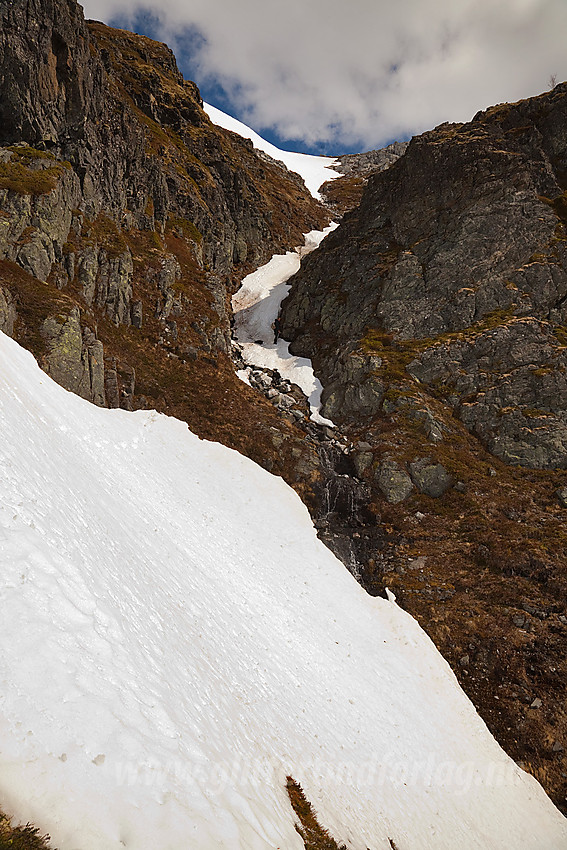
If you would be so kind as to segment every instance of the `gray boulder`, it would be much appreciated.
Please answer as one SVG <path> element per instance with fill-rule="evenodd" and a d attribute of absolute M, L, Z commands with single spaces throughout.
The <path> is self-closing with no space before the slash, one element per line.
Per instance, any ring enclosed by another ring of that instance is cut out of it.
<path fill-rule="evenodd" d="M 100 406 L 105 406 L 103 345 L 87 327 L 83 333 L 81 329 L 79 308 L 73 308 L 67 316 L 49 317 L 43 322 L 41 333 L 45 343 L 44 369 L 54 380 L 66 389 Z"/>
<path fill-rule="evenodd" d="M 373 461 L 373 453 L 370 451 L 361 451 L 354 453 L 353 458 L 354 466 L 358 477 L 363 477 L 364 473 L 371 465 Z"/>
<path fill-rule="evenodd" d="M 424 494 L 436 498 L 440 497 L 454 484 L 454 480 L 441 463 L 433 463 L 430 458 L 424 458 L 413 462 L 409 465 L 410 471 L 411 479 L 419 491 Z"/>
<path fill-rule="evenodd" d="M 394 461 L 387 460 L 382 462 L 378 468 L 375 478 L 375 483 L 383 494 L 387 501 L 391 504 L 396 504 L 408 498 L 413 489 L 412 478 Z"/>

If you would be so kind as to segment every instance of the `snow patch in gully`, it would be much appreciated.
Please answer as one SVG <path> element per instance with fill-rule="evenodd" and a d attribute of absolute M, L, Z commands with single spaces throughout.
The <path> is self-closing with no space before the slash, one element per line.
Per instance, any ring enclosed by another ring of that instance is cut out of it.
<path fill-rule="evenodd" d="M 314 375 L 311 360 L 294 356 L 289 353 L 289 343 L 282 339 L 274 343 L 273 325 L 278 315 L 281 303 L 289 291 L 288 279 L 299 270 L 301 257 L 315 249 L 326 235 L 339 225 L 331 223 L 326 229 L 305 234 L 305 244 L 283 255 L 274 255 L 270 261 L 245 278 L 232 300 L 235 323 L 235 338 L 240 343 L 243 360 L 251 366 L 278 371 L 282 377 L 298 385 L 309 401 L 312 421 L 333 427 L 333 423 L 320 415 L 322 385 Z M 246 125 L 205 102 L 204 109 L 213 123 L 251 140 L 256 148 L 268 154 L 302 177 L 307 188 L 315 198 L 320 199 L 319 189 L 324 182 L 341 177 L 342 174 L 332 169 L 336 159 L 281 150 L 268 142 Z M 237 376 L 249 384 L 248 376 L 245 370 L 237 370 Z"/>
<path fill-rule="evenodd" d="M 281 304 L 291 288 L 287 282 L 300 268 L 301 258 L 317 248 L 326 235 L 337 227 L 337 223 L 332 223 L 322 231 L 312 231 L 305 235 L 305 245 L 283 255 L 274 255 L 269 262 L 243 279 L 241 286 L 232 299 L 235 338 L 239 345 L 244 361 L 251 366 L 267 369 L 277 369 L 282 377 L 298 385 L 308 399 L 311 411 L 311 419 L 318 423 L 333 426 L 331 421 L 322 417 L 320 413 L 322 386 L 320 380 L 314 376 L 311 359 L 293 356 L 289 351 L 289 342 L 279 338 L 274 344 L 274 323 L 279 313 Z"/>

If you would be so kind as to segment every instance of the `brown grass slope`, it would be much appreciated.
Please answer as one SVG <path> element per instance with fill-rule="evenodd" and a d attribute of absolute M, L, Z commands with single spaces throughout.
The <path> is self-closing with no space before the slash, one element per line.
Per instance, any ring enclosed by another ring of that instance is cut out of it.
<path fill-rule="evenodd" d="M 287 776 L 286 786 L 292 807 L 298 819 L 295 826 L 296 830 L 303 840 L 306 850 L 347 850 L 345 845 L 338 845 L 326 829 L 319 824 L 315 811 L 305 796 L 302 788 L 292 777 Z"/>

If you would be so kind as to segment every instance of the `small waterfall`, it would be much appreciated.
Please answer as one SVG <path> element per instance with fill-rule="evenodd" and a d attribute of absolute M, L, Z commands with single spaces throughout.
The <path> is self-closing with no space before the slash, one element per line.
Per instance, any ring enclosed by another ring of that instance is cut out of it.
<path fill-rule="evenodd" d="M 357 580 L 361 581 L 362 555 L 361 544 L 366 542 L 368 534 L 361 535 L 361 531 L 373 520 L 369 509 L 370 491 L 367 485 L 357 479 L 352 461 L 347 453 L 331 442 L 319 444 L 318 450 L 323 478 L 319 492 L 319 510 L 314 518 L 319 537 L 345 565 Z"/>

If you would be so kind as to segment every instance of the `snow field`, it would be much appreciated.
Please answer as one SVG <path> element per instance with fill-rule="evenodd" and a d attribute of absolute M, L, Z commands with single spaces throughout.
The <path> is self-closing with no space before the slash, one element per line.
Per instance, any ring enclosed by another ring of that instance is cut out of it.
<path fill-rule="evenodd" d="M 513 850 L 559 850 L 567 845 L 567 824 L 535 781 L 516 767 L 496 744 L 459 687 L 452 672 L 417 623 L 393 603 L 368 597 L 347 571 L 317 539 L 304 506 L 293 491 L 247 459 L 219 445 L 198 440 L 182 422 L 151 412 L 104 411 L 61 389 L 40 371 L 31 355 L 0 334 L 0 464 L 0 557 L 2 602 L 0 676 L 0 797 L 6 809 L 50 832 L 59 850 L 147 850 L 148 846 L 166 850 L 293 850 L 302 848 L 284 786 L 288 772 L 303 785 L 323 824 L 352 850 L 388 848 L 390 837 L 401 850 Z"/>
<path fill-rule="evenodd" d="M 243 137 L 251 140 L 256 148 L 283 162 L 289 170 L 297 173 L 302 177 L 307 188 L 315 198 L 320 198 L 318 190 L 324 182 L 343 176 L 338 172 L 333 170 L 332 165 L 337 161 L 333 158 L 283 151 L 267 141 L 244 124 L 211 105 L 204 103 L 203 108 L 213 123 L 238 134 Z"/>

